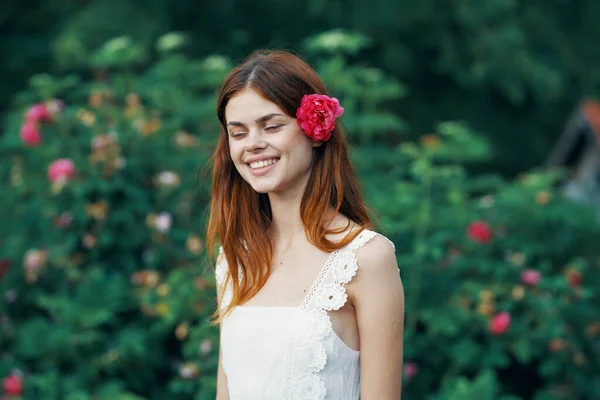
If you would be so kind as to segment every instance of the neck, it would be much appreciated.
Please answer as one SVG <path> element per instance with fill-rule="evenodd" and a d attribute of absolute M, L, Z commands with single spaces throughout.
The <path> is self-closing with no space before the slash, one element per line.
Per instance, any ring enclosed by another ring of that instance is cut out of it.
<path fill-rule="evenodd" d="M 287 193 L 269 193 L 269 198 L 272 214 L 271 233 L 270 231 L 271 239 L 276 248 L 288 248 L 295 239 L 305 237 L 305 231 L 300 214 L 300 205 L 303 193 L 303 190 L 295 193 L 285 192 Z"/>

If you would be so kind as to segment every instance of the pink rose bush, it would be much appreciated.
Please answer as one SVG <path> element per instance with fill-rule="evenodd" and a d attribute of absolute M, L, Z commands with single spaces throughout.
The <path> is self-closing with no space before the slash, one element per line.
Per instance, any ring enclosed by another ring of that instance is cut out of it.
<path fill-rule="evenodd" d="M 40 128 L 41 124 L 54 122 L 57 116 L 64 108 L 64 104 L 61 100 L 53 99 L 43 103 L 37 103 L 29 107 L 25 113 L 24 118 L 23 125 L 21 126 L 20 135 L 22 141 L 26 146 L 33 147 L 38 146 L 41 142 L 41 135 Z"/>
<path fill-rule="evenodd" d="M 26 112 L 25 117 L 26 121 L 43 122 L 52 122 L 52 116 L 46 104 L 44 103 L 37 103 L 30 107 Z"/>
<path fill-rule="evenodd" d="M 521 279 L 522 283 L 528 286 L 536 286 L 539 282 L 541 279 L 541 274 L 538 270 L 532 269 L 525 269 L 521 274 Z"/>
<path fill-rule="evenodd" d="M 51 163 L 48 169 L 48 179 L 53 183 L 59 181 L 65 181 L 73 179 L 75 177 L 76 171 L 75 167 L 73 163 L 70 159 L 59 159 Z"/>
<path fill-rule="evenodd" d="M 340 117 L 344 113 L 344 109 L 340 105 L 338 99 L 329 97 L 325 95 L 315 94 L 303 96 L 300 107 L 298 109 L 296 115 L 298 125 L 302 128 L 307 135 L 315 141 L 328 141 L 336 125 L 336 118 Z"/>
<path fill-rule="evenodd" d="M 490 321 L 489 328 L 492 334 L 497 335 L 502 335 L 507 331 L 509 327 L 511 322 L 511 318 L 509 312 L 501 312 L 493 317 Z"/>
<path fill-rule="evenodd" d="M 37 122 L 28 120 L 22 126 L 20 132 L 20 136 L 23 143 L 28 146 L 33 147 L 38 146 L 41 142 L 41 136 L 39 128 L 39 124 Z"/>
<path fill-rule="evenodd" d="M 493 235 L 492 230 L 488 223 L 484 221 L 478 220 L 472 222 L 468 225 L 466 234 L 468 238 L 477 243 L 485 244 L 491 242 Z"/>

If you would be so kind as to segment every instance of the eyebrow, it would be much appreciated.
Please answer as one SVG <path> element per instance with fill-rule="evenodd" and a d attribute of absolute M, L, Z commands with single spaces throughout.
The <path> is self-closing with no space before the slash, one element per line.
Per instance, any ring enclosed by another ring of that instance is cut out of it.
<path fill-rule="evenodd" d="M 254 121 L 258 124 L 262 124 L 271 119 L 277 116 L 283 116 L 281 117 L 285 116 L 279 113 L 270 113 L 272 114 L 268 114 L 261 117 Z M 244 126 L 244 124 L 240 122 L 235 121 L 231 121 L 226 124 L 229 126 Z"/>

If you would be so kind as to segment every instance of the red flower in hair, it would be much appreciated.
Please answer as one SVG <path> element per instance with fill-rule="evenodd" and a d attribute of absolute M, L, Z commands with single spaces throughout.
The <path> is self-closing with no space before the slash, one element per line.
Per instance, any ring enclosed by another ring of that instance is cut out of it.
<path fill-rule="evenodd" d="M 344 113 L 344 109 L 340 106 L 339 102 L 336 98 L 332 98 L 325 95 L 315 94 L 303 96 L 300 107 L 298 109 L 296 115 L 298 125 L 303 129 L 305 133 L 315 141 L 327 141 L 331 136 L 331 134 L 335 127 L 336 119 Z"/>

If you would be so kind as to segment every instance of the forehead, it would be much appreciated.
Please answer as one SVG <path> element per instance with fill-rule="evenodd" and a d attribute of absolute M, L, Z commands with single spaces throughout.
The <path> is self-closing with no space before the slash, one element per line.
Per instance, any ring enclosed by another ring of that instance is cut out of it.
<path fill-rule="evenodd" d="M 262 97 L 253 89 L 247 88 L 238 93 L 229 100 L 225 109 L 225 118 L 227 122 L 233 121 L 247 123 L 254 121 L 263 116 L 268 114 L 275 113 L 286 114 L 278 105 Z"/>

